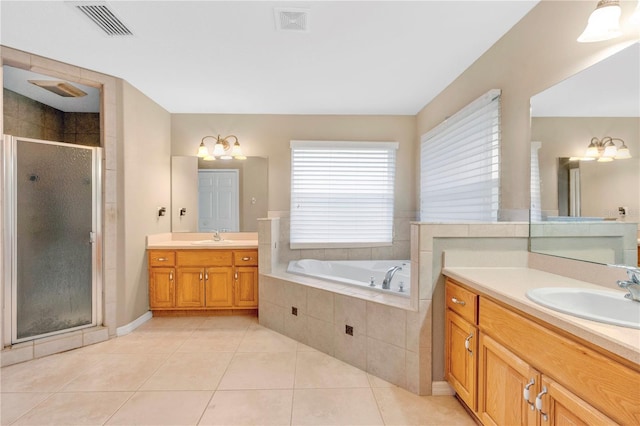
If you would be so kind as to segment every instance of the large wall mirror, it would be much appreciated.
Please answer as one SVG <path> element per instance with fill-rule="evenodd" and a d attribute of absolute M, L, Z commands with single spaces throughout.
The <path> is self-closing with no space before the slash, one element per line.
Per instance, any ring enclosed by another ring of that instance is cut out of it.
<path fill-rule="evenodd" d="M 640 43 L 635 43 L 581 72 L 533 97 L 531 101 L 531 166 L 531 212 L 530 245 L 531 251 L 599 263 L 637 265 L 638 224 L 640 213 Z M 605 146 L 615 145 L 619 155 L 610 161 L 599 161 L 585 155 L 590 144 L 594 144 L 593 155 L 600 155 L 600 160 L 606 160 Z M 631 158 L 624 158 L 624 148 L 628 148 Z"/>
<path fill-rule="evenodd" d="M 258 226 L 257 219 L 267 217 L 268 203 L 268 159 L 263 157 L 249 157 L 245 160 L 223 160 L 207 161 L 194 156 L 172 156 L 172 199 L 171 204 L 172 232 L 210 232 L 217 230 L 224 232 L 257 232 Z M 231 185 L 225 185 L 229 180 L 233 181 Z M 214 183 L 220 181 L 220 186 Z M 210 185 L 213 179 L 214 184 Z"/>

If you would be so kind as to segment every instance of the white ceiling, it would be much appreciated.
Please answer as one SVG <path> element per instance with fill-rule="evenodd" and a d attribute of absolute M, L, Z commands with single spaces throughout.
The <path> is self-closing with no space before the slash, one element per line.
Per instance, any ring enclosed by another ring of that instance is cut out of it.
<path fill-rule="evenodd" d="M 108 36 L 74 7 L 73 2 L 53 1 L 4 1 L 0 2 L 0 41 L 3 45 L 123 78 L 172 113 L 341 114 L 415 114 L 475 61 L 532 8 L 538 1 L 298 1 L 294 2 L 248 1 L 113 1 L 106 3 L 133 33 L 132 37 Z M 295 7 L 309 9 L 310 32 L 284 32 L 276 30 L 274 11 L 275 7 Z"/>

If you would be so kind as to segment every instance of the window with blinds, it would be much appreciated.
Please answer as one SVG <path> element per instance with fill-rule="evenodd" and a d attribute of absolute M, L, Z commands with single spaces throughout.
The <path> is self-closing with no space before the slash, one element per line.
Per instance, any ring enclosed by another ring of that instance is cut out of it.
<path fill-rule="evenodd" d="M 367 247 L 388 245 L 392 243 L 394 200 L 395 161 L 398 144 L 394 142 L 353 142 L 291 141 L 291 221 L 290 236 L 291 248 L 352 247 Z"/>
<path fill-rule="evenodd" d="M 434 222 L 490 221 L 497 221 L 500 197 L 500 90 L 491 90 L 421 137 L 421 158 L 420 220 Z"/>

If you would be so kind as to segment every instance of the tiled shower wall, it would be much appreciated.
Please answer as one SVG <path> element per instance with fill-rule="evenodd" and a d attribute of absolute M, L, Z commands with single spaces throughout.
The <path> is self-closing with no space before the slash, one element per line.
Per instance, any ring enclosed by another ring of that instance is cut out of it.
<path fill-rule="evenodd" d="M 64 112 L 26 97 L 10 90 L 3 89 L 4 106 L 3 107 L 4 133 L 15 136 L 91 146 L 100 146 L 100 118 L 99 113 Z"/>

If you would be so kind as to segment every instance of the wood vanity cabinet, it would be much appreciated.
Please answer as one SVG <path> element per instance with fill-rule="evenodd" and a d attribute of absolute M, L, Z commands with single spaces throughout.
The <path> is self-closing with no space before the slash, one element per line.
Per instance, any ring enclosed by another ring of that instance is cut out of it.
<path fill-rule="evenodd" d="M 542 426 L 566 424 L 578 425 L 625 424 L 640 424 L 640 372 L 638 366 L 580 340 L 563 331 L 482 295 L 477 295 L 453 280 L 446 278 L 447 315 L 451 316 L 450 299 L 462 290 L 474 294 L 477 298 L 478 355 L 475 360 L 477 371 L 477 385 L 475 391 L 477 398 L 475 407 L 464 398 L 469 392 L 459 393 L 457 376 L 452 372 L 454 361 L 446 361 L 446 378 L 483 425 L 523 425 Z M 448 353 L 456 350 L 455 338 L 449 335 L 449 319 L 447 319 L 446 345 L 448 358 L 456 359 Z"/>
<path fill-rule="evenodd" d="M 446 290 L 445 337 L 446 341 L 445 349 L 445 366 L 446 378 L 453 387 L 458 395 L 472 410 L 476 411 L 476 392 L 478 335 L 477 326 L 477 296 L 459 286 L 447 283 Z"/>
<path fill-rule="evenodd" d="M 252 307 L 257 306 L 258 298 L 258 264 L 257 251 L 235 251 L 234 256 L 235 271 L 234 274 L 235 285 L 234 290 L 234 297 L 235 305 L 239 307 Z"/>
<path fill-rule="evenodd" d="M 151 307 L 158 308 L 168 308 L 173 307 L 175 296 L 175 276 L 176 272 L 175 267 L 175 253 L 162 251 L 151 250 L 148 252 L 149 274 L 149 279 L 150 283 L 149 292 L 149 302 Z"/>
<path fill-rule="evenodd" d="M 151 311 L 197 311 L 239 309 L 258 309 L 258 283 L 257 250 L 253 249 L 223 250 L 149 250 L 149 300 Z M 173 268 L 165 267 L 169 262 Z"/>

